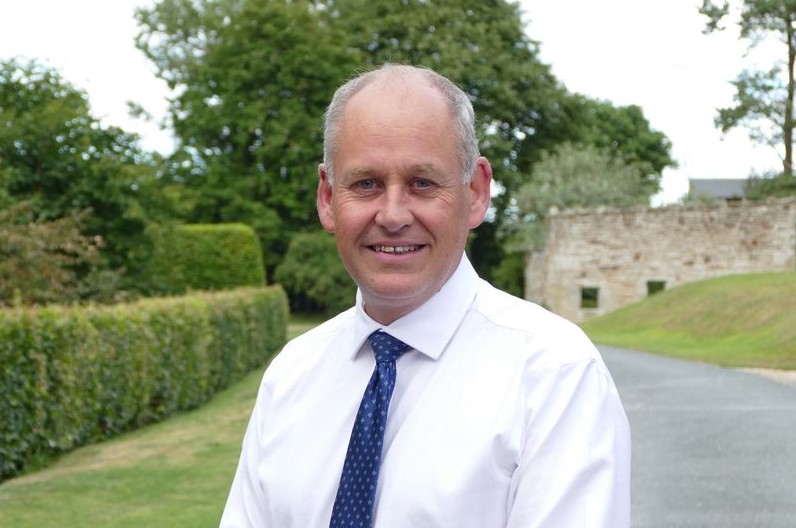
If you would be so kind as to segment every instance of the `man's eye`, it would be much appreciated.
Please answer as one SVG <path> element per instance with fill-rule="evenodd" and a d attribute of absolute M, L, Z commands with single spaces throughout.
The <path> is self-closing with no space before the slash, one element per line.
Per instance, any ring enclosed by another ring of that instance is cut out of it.
<path fill-rule="evenodd" d="M 414 187 L 422 189 L 429 188 L 433 185 L 432 184 L 429 180 L 423 179 L 418 179 L 413 181 Z"/>
<path fill-rule="evenodd" d="M 372 180 L 367 179 L 369 180 L 362 180 L 358 182 L 357 182 L 356 186 L 360 189 L 365 190 L 370 190 L 374 188 L 376 183 Z"/>

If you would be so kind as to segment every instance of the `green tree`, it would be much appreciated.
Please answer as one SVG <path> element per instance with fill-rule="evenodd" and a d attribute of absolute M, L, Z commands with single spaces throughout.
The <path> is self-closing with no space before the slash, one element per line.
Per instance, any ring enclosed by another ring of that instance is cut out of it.
<path fill-rule="evenodd" d="M 629 164 L 646 164 L 649 170 L 640 174 L 642 186 L 651 197 L 659 191 L 662 172 L 666 167 L 675 167 L 676 163 L 671 156 L 671 142 L 662 132 L 652 129 L 641 108 L 636 105 L 616 106 L 606 101 L 592 99 L 580 94 L 569 94 L 561 102 L 565 118 L 560 125 L 563 130 L 561 135 L 566 138 L 566 142 L 593 146 Z"/>
<path fill-rule="evenodd" d="M 646 181 L 654 178 L 654 169 L 646 162 L 629 163 L 605 150 L 589 145 L 580 145 L 565 143 L 558 147 L 553 153 L 545 154 L 540 162 L 535 166 L 530 180 L 521 187 L 517 195 L 517 203 L 522 220 L 515 233 L 515 241 L 520 243 L 520 247 L 542 248 L 544 242 L 543 233 L 544 218 L 551 209 L 561 210 L 579 207 L 592 207 L 601 206 L 624 207 L 648 204 L 651 186 Z"/>
<path fill-rule="evenodd" d="M 737 126 L 745 127 L 754 141 L 782 149 L 783 174 L 793 177 L 794 106 L 794 97 L 796 90 L 794 79 L 794 66 L 796 62 L 796 0 L 741 0 L 737 14 L 728 1 L 720 2 L 704 0 L 699 12 L 707 17 L 705 33 L 724 30 L 723 22 L 729 18 L 738 26 L 741 38 L 748 40 L 750 48 L 772 36 L 780 40 L 785 45 L 782 49 L 782 59 L 767 70 L 743 70 L 732 83 L 736 90 L 733 106 L 719 109 L 715 124 L 725 132 Z"/>
<path fill-rule="evenodd" d="M 0 148 L 0 197 L 8 204 L 26 201 L 30 204 L 33 220 L 45 222 L 67 217 L 77 211 L 90 211 L 82 223 L 82 233 L 89 237 L 100 236 L 105 243 L 100 268 L 135 271 L 147 259 L 148 251 L 146 232 L 148 216 L 142 203 L 154 204 L 163 201 L 156 197 L 155 160 L 139 148 L 137 137 L 114 127 L 104 127 L 90 115 L 86 94 L 63 80 L 57 71 L 34 62 L 23 63 L 13 59 L 0 62 Z"/>
<path fill-rule="evenodd" d="M 171 121 L 181 144 L 167 177 L 183 186 L 187 208 L 185 220 L 192 222 L 242 222 L 254 227 L 263 244 L 266 265 L 272 273 L 293 233 L 318 226 L 313 198 L 317 182 L 317 166 L 321 157 L 321 117 L 335 87 L 355 68 L 354 55 L 325 23 L 326 16 L 307 1 L 282 1 L 238 0 L 216 1 L 165 0 L 151 8 L 140 10 L 137 15 L 141 30 L 137 44 L 158 67 L 158 75 L 180 94 L 170 102 Z"/>

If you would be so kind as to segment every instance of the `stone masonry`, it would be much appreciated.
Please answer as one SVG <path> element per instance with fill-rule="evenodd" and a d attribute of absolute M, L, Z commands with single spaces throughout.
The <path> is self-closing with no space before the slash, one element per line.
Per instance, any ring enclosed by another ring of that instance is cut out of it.
<path fill-rule="evenodd" d="M 796 199 L 791 198 L 762 202 L 727 202 L 653 208 L 581 210 L 548 215 L 545 250 L 528 254 L 526 273 L 526 297 L 573 321 L 579 321 L 609 312 L 645 298 L 652 288 L 669 288 L 689 282 L 730 274 L 796 270 Z"/>

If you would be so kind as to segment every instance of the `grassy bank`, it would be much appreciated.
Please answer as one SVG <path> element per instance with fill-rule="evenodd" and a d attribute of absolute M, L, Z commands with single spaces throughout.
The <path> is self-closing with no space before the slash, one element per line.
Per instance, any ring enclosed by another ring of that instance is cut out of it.
<path fill-rule="evenodd" d="M 796 272 L 764 274 L 735 275 L 685 285 L 656 294 L 641 302 L 586 322 L 581 325 L 595 342 L 642 350 L 727 366 L 796 369 Z"/>
<path fill-rule="evenodd" d="M 48 527 L 73 528 L 92 526 L 107 528 L 184 528 L 217 527 L 238 458 L 241 441 L 262 375 L 262 369 L 257 369 L 241 381 L 218 395 L 202 408 L 103 443 L 79 449 L 63 457 L 47 469 L 0 484 L 0 526 L 18 528 Z M 314 325 L 312 320 L 304 320 L 289 329 L 290 337 Z"/>

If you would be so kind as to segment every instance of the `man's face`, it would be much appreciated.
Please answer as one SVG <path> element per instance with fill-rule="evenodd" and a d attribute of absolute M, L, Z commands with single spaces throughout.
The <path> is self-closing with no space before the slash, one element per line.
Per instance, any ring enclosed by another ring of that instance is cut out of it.
<path fill-rule="evenodd" d="M 348 102 L 343 115 L 334 160 L 334 184 L 329 187 L 324 165 L 319 168 L 318 211 L 324 228 L 336 235 L 337 247 L 344 264 L 362 292 L 366 312 L 377 321 L 388 324 L 418 307 L 434 295 L 454 272 L 462 255 L 468 231 L 481 223 L 488 206 L 491 171 L 485 159 L 480 158 L 471 184 L 462 184 L 455 126 L 442 96 L 418 77 L 406 79 L 381 79 L 366 87 Z"/>

